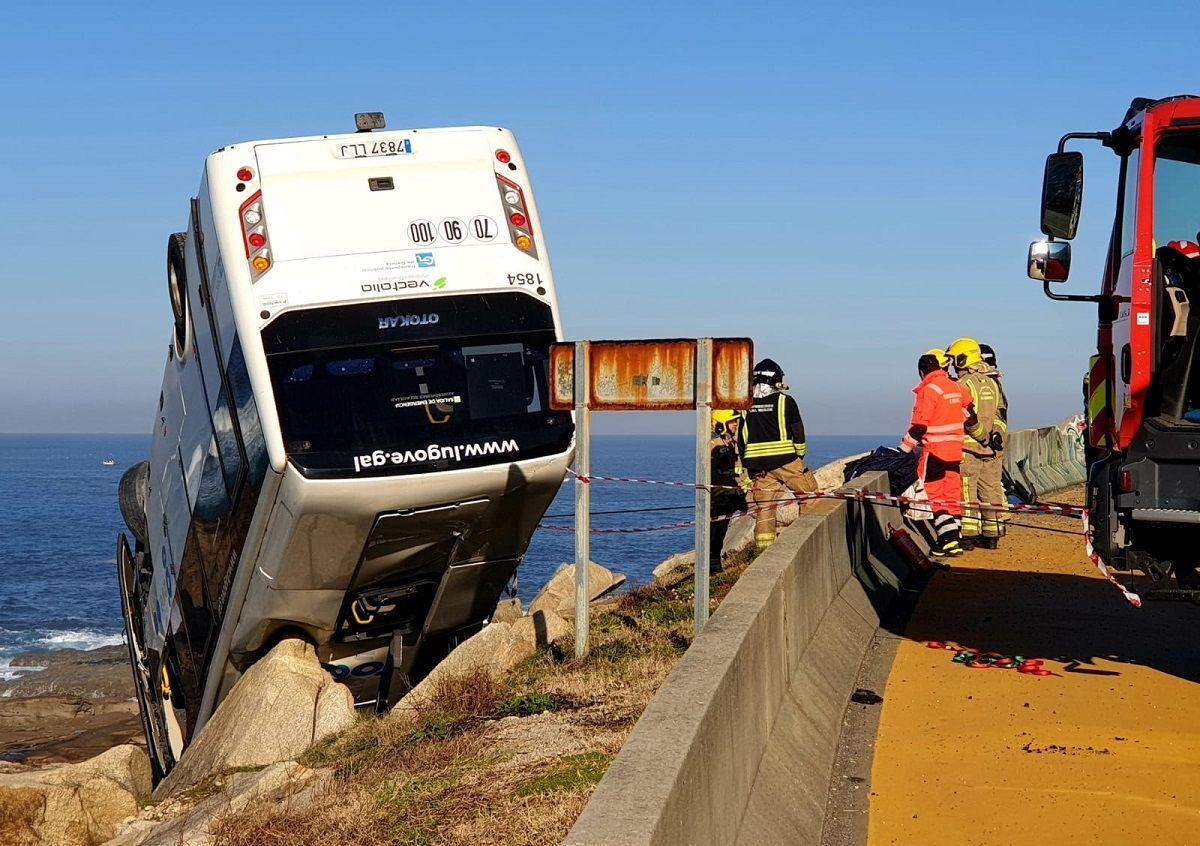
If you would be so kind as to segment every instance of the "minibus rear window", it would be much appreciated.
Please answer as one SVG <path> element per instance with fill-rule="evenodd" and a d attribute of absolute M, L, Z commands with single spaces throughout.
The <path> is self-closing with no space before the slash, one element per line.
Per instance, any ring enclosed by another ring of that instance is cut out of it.
<path fill-rule="evenodd" d="M 562 452 L 569 446 L 572 429 L 570 415 L 548 409 L 548 349 L 555 336 L 551 326 L 540 330 L 401 341 L 385 338 L 346 334 L 341 340 L 353 342 L 305 349 L 295 331 L 289 334 L 288 351 L 267 354 L 285 447 L 291 460 L 308 475 L 371 475 L 417 473 L 509 462 Z M 359 325 L 356 314 L 330 314 L 332 322 L 349 317 Z M 324 321 L 320 340 L 327 342 L 333 329 Z M 444 330 L 454 331 L 449 320 Z"/>

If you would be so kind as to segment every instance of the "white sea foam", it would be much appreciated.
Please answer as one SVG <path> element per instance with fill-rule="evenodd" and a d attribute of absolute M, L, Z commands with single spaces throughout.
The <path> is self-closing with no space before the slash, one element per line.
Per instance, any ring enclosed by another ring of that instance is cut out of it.
<path fill-rule="evenodd" d="M 11 667 L 9 657 L 0 657 L 0 682 L 15 680 L 28 673 L 39 671 L 45 669 L 39 666 L 17 667 Z M 0 695 L 6 697 L 10 695 L 10 692 L 6 692 Z"/>
<path fill-rule="evenodd" d="M 65 630 L 50 631 L 33 641 L 33 645 L 53 649 L 60 649 L 71 648 L 84 650 L 124 644 L 124 636 L 120 633 L 106 633 L 91 629 Z"/>

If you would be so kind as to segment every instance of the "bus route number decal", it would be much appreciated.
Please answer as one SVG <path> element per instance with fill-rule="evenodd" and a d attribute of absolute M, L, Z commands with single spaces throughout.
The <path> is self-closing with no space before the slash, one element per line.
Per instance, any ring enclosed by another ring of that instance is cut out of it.
<path fill-rule="evenodd" d="M 466 236 L 466 230 L 462 221 L 456 218 L 451 217 L 443 220 L 440 225 L 441 232 L 443 240 L 449 244 L 457 244 L 462 242 Z"/>
<path fill-rule="evenodd" d="M 491 218 L 484 215 L 474 217 L 471 221 L 470 226 L 472 236 L 477 240 L 483 242 L 490 242 L 495 238 L 498 232 L 498 228 L 496 222 Z"/>
<path fill-rule="evenodd" d="M 436 239 L 436 231 L 430 221 L 426 220 L 414 220 L 409 224 L 408 233 L 411 241 L 417 245 L 428 245 L 433 243 Z"/>

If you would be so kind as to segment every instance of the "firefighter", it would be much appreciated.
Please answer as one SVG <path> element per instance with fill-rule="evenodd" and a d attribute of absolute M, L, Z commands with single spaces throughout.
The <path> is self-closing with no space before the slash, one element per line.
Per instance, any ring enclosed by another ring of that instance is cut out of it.
<path fill-rule="evenodd" d="M 918 473 L 930 501 L 936 538 L 931 554 L 939 558 L 962 555 L 960 518 L 962 514 L 960 465 L 963 458 L 964 438 L 964 390 L 948 375 L 949 358 L 943 350 L 933 349 L 921 355 L 918 361 L 918 370 L 921 381 L 913 390 L 916 397 L 909 427 L 901 440 L 900 449 L 909 453 L 919 445 L 922 449 L 918 465 Z"/>
<path fill-rule="evenodd" d="M 946 349 L 954 365 L 959 384 L 969 392 L 973 413 L 966 421 L 962 467 L 962 497 L 966 503 L 1003 504 L 1005 500 L 1002 478 L 1003 468 L 1002 453 L 1007 432 L 1007 401 L 996 376 L 999 371 L 984 361 L 980 344 L 971 338 L 959 338 Z M 983 508 L 969 505 L 964 514 L 962 525 L 964 545 L 968 549 L 977 546 L 995 550 L 1004 531 L 1004 514 L 999 508 Z"/>
<path fill-rule="evenodd" d="M 989 345 L 980 343 L 980 348 L 982 361 L 990 368 L 988 373 L 996 382 L 1000 390 L 1002 404 L 1007 415 L 1008 405 L 1002 382 L 1003 376 L 1002 372 L 998 368 L 997 359 L 994 349 Z M 1003 439 L 1007 444 L 1007 429 L 1005 428 L 1003 435 Z"/>
<path fill-rule="evenodd" d="M 756 550 L 761 551 L 773 543 L 777 534 L 777 507 L 779 501 L 788 497 L 788 492 L 805 493 L 817 491 L 816 477 L 804 465 L 806 446 L 803 424 L 797 404 L 787 392 L 783 370 L 772 359 L 763 359 L 755 368 L 753 375 L 753 405 L 743 415 L 739 435 L 739 448 L 744 469 L 752 479 L 750 498 L 756 513 L 755 542 Z"/>
<path fill-rule="evenodd" d="M 745 490 L 748 486 L 738 455 L 738 431 L 740 427 L 740 417 L 733 410 L 713 410 L 712 415 L 712 434 L 710 442 L 711 470 L 710 482 L 716 487 L 711 494 L 710 553 L 710 572 L 720 572 L 722 568 L 722 548 L 729 526 L 729 517 L 747 508 Z"/>

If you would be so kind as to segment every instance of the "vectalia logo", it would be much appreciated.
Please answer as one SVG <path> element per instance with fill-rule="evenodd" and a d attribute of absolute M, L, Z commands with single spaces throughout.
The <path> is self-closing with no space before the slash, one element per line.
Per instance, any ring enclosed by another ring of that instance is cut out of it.
<path fill-rule="evenodd" d="M 438 323 L 440 318 L 437 313 L 406 315 L 386 316 L 378 318 L 378 328 L 382 330 L 422 325 L 430 325 Z"/>

